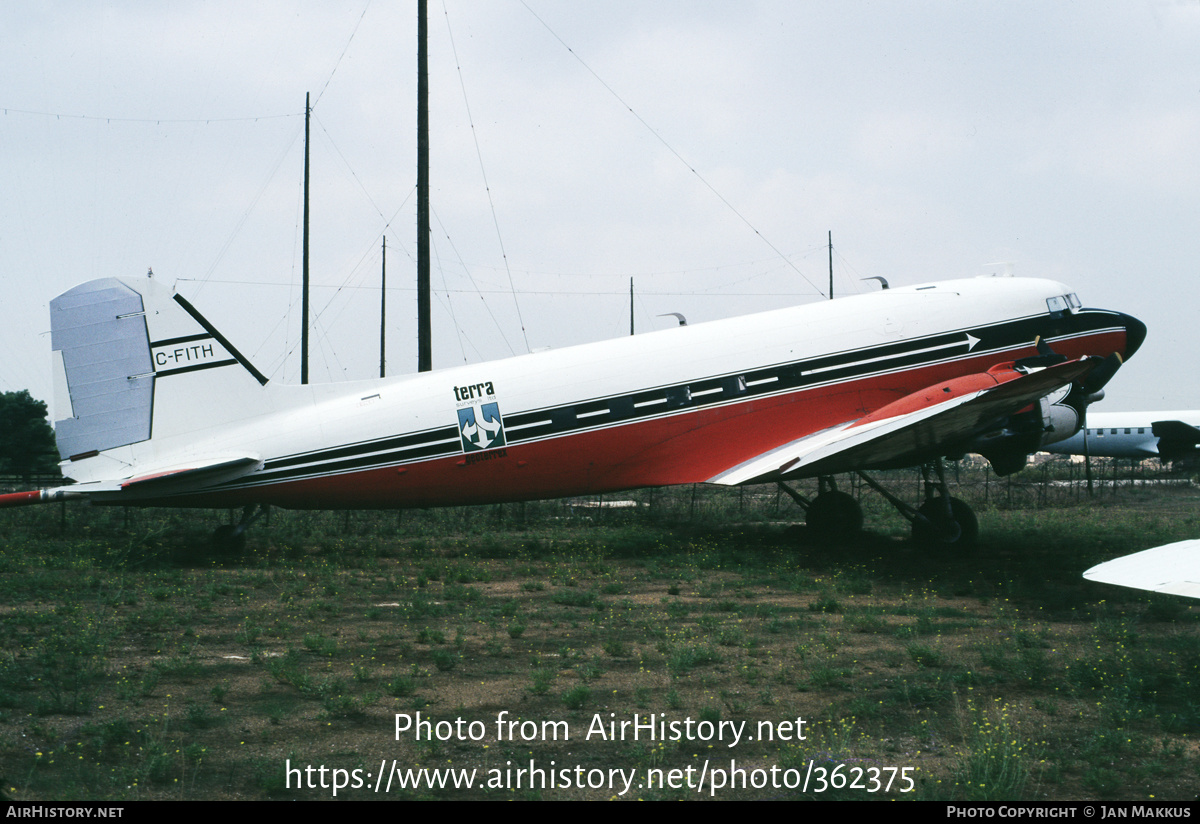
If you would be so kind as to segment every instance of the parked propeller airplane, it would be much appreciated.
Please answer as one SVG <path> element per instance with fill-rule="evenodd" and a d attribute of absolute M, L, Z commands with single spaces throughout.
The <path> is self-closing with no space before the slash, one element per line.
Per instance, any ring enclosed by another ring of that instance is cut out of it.
<path fill-rule="evenodd" d="M 1089 455 L 1093 457 L 1136 458 L 1159 458 L 1166 462 L 1193 459 L 1200 453 L 1197 448 L 1200 443 L 1200 410 L 1183 411 L 1094 413 L 1087 416 L 1086 426 L 1070 437 L 1046 446 L 1045 451 L 1060 454 Z"/>
<path fill-rule="evenodd" d="M 246 507 L 241 524 L 226 529 L 235 539 L 267 504 L 290 508 L 400 508 L 516 501 L 696 482 L 732 485 L 777 482 L 805 506 L 810 529 L 860 528 L 858 502 L 832 485 L 834 473 L 919 465 L 925 469 L 927 501 L 918 510 L 890 496 L 920 538 L 948 544 L 971 542 L 977 532 L 970 508 L 949 496 L 941 471 L 942 456 L 981 452 L 1002 474 L 1018 470 L 1031 452 L 1076 432 L 1086 405 L 1145 338 L 1145 325 L 1128 315 L 1083 307 L 1066 285 L 1038 279 L 978 278 L 901 288 L 398 378 L 322 385 L 282 386 L 269 381 L 188 301 L 153 279 L 107 279 L 82 284 L 50 302 L 58 445 L 69 486 L 0 495 L 0 507 L 76 498 L 114 505 Z M 819 476 L 821 493 L 810 501 L 795 493 L 784 480 Z"/>

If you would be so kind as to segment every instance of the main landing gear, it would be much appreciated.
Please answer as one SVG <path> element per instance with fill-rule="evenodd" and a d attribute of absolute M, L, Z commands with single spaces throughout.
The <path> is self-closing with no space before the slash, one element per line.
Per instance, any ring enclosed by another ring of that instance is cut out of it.
<path fill-rule="evenodd" d="M 856 472 L 871 488 L 878 492 L 911 523 L 913 541 L 924 546 L 968 549 L 976 544 L 978 537 L 978 523 L 975 514 L 964 501 L 950 496 L 945 479 L 943 462 L 939 459 L 921 466 L 924 488 L 924 501 L 917 509 L 897 497 L 864 472 Z M 863 520 L 858 502 L 849 494 L 838 491 L 833 477 L 823 476 L 818 479 L 818 495 L 811 501 L 780 481 L 777 485 L 806 510 L 806 522 L 811 532 L 825 538 L 848 538 L 861 531 Z"/>
<path fill-rule="evenodd" d="M 236 525 L 232 524 L 221 525 L 214 530 L 211 539 L 213 546 L 221 552 L 239 552 L 244 549 L 246 540 L 246 532 L 249 526 L 267 512 L 267 505 L 252 504 L 244 507 L 239 521 Z"/>
<path fill-rule="evenodd" d="M 781 481 L 777 482 L 780 489 L 785 492 L 806 511 L 806 525 L 811 533 L 824 538 L 852 538 L 862 531 L 863 519 L 861 508 L 857 500 L 849 494 L 838 490 L 833 476 L 819 476 L 818 481 L 818 495 L 813 499 L 808 499 Z"/>
<path fill-rule="evenodd" d="M 922 466 L 925 501 L 911 517 L 903 508 L 901 513 L 910 519 L 912 526 L 912 535 L 915 542 L 931 546 L 972 548 L 978 540 L 978 522 L 974 513 L 966 503 L 950 496 L 945 480 L 943 463 L 940 458 Z"/>

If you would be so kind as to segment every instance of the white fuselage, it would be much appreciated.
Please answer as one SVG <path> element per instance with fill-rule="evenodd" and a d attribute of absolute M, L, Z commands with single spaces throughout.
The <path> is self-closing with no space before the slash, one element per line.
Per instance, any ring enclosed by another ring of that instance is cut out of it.
<path fill-rule="evenodd" d="M 1126 315 L 1080 308 L 1067 287 L 1050 280 L 981 277 L 896 289 L 392 379 L 308 386 L 277 386 L 261 377 L 218 335 L 211 359 L 180 367 L 180 361 L 210 327 L 171 304 L 180 300 L 148 282 L 120 281 L 141 296 L 154 363 L 152 437 L 64 461 L 64 473 L 82 482 L 126 478 L 228 460 L 262 460 L 256 472 L 170 501 L 204 506 L 254 502 L 300 507 L 423 506 L 537 498 L 701 481 L 798 438 L 863 416 L 922 388 L 1035 354 L 1039 336 L 1065 356 L 1104 355 L 1127 348 Z"/>

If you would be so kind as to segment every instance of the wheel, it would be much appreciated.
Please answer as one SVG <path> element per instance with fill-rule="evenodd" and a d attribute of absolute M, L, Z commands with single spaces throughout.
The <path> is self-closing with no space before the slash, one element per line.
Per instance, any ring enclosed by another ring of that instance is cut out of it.
<path fill-rule="evenodd" d="M 836 491 L 829 491 L 819 494 L 809 505 L 806 515 L 806 524 L 810 531 L 824 537 L 847 537 L 855 535 L 862 530 L 863 518 L 861 509 L 856 499 L 848 493 Z"/>
<path fill-rule="evenodd" d="M 217 527 L 214 531 L 211 538 L 213 546 L 219 551 L 232 553 L 242 551 L 246 543 L 246 537 L 245 530 L 233 525 L 226 524 Z"/>
<path fill-rule="evenodd" d="M 978 521 L 972 509 L 964 502 L 955 498 L 950 498 L 952 517 L 947 519 L 944 498 L 938 497 L 926 501 L 917 511 L 929 521 L 920 519 L 914 520 L 912 526 L 912 537 L 915 542 L 931 546 L 956 547 L 970 548 L 974 546 L 978 538 Z"/>

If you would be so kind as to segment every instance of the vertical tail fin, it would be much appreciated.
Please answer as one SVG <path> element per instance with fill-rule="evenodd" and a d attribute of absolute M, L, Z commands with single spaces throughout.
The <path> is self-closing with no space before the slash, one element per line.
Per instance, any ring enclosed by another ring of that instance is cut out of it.
<path fill-rule="evenodd" d="M 60 456 L 64 459 L 142 441 L 150 438 L 153 391 L 153 373 L 142 296 L 116 279 L 105 279 L 85 283 L 66 292 L 51 302 L 51 317 L 56 416 L 55 429 Z"/>
<path fill-rule="evenodd" d="M 262 387 L 268 382 L 210 323 L 183 298 L 152 279 L 122 280 L 107 278 L 79 285 L 50 302 L 55 381 L 56 435 L 61 458 L 75 461 L 107 450 L 196 431 L 246 417 L 261 409 Z"/>

